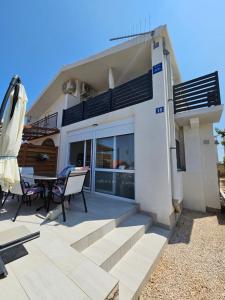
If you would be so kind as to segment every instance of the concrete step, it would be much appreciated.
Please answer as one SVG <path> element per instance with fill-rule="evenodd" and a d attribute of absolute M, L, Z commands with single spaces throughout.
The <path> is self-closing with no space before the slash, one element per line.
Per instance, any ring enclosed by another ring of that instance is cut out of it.
<path fill-rule="evenodd" d="M 128 218 L 117 227 L 90 246 L 81 252 L 86 256 L 86 257 L 102 268 L 106 271 L 110 271 L 115 264 L 125 255 L 149 228 L 151 225 L 152 221 L 151 217 L 140 213 L 136 213 Z"/>
<path fill-rule="evenodd" d="M 139 294 L 149 278 L 157 262 L 161 255 L 162 251 L 164 247 L 167 243 L 169 235 L 169 231 L 159 227 L 153 226 L 150 231 L 143 235 L 140 239 L 122 259 L 113 267 L 109 273 L 119 280 L 119 300 L 131 300 L 138 299 Z"/>
<path fill-rule="evenodd" d="M 71 247 L 50 229 L 43 229 L 41 233 L 41 238 L 34 240 L 32 246 L 37 248 L 45 258 L 46 262 L 46 268 L 50 265 L 54 265 L 61 273 L 63 275 L 73 283 L 73 289 L 77 288 L 77 295 L 71 294 L 71 298 L 73 295 L 73 299 L 82 299 L 103 300 L 107 299 L 111 295 L 118 293 L 118 280 L 88 259 L 83 255 Z M 58 291 L 58 292 L 62 300 L 64 291 Z M 55 288 L 57 292 L 57 285 Z M 26 270 L 30 272 L 30 269 Z M 45 277 L 44 273 L 42 277 Z"/>
<path fill-rule="evenodd" d="M 90 215 L 90 220 L 81 223 L 76 226 L 71 234 L 71 236 L 67 238 L 71 239 L 71 247 L 80 252 L 84 250 L 93 244 L 115 228 L 125 220 L 137 212 L 138 206 L 134 205 L 121 214 L 116 216 L 112 215 L 112 217 L 108 216 L 104 220 L 104 217 L 94 218 Z M 67 234 L 69 232 L 67 229 Z"/>

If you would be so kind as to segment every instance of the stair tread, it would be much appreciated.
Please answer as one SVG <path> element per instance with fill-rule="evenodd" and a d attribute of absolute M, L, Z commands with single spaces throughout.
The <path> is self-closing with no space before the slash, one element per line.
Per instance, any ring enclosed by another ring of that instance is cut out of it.
<path fill-rule="evenodd" d="M 111 275 L 103 270 L 87 258 L 77 251 L 71 247 L 62 239 L 50 230 L 45 228 L 42 232 L 42 238 L 34 241 L 33 244 L 39 248 L 45 257 L 49 260 L 68 278 L 74 282 L 76 286 L 80 288 L 90 299 L 105 299 L 107 296 L 117 284 L 118 281 Z"/>
<path fill-rule="evenodd" d="M 132 237 L 139 232 L 140 232 L 140 236 L 145 233 L 145 228 L 151 224 L 151 217 L 140 213 L 136 213 L 127 219 L 119 226 L 115 228 L 110 232 L 104 236 L 82 252 L 84 255 L 99 265 L 102 265 L 106 260 L 123 246 L 129 247 L 127 251 L 131 248 L 135 241 L 131 242 Z M 142 234 L 140 231 L 142 229 Z"/>
<path fill-rule="evenodd" d="M 140 238 L 140 239 L 126 254 L 111 270 L 109 273 L 119 280 L 120 299 L 125 300 L 131 299 L 136 296 L 142 286 L 148 278 L 150 273 L 152 270 L 159 257 L 164 246 L 167 242 L 169 235 L 169 231 L 156 226 L 152 226 L 150 230 Z"/>
<path fill-rule="evenodd" d="M 78 224 L 73 229 L 73 225 L 69 230 L 68 227 L 64 228 L 59 228 L 61 229 L 62 237 L 67 239 L 67 240 L 75 250 L 81 251 L 89 246 L 106 234 L 112 230 L 120 220 L 127 216 L 136 212 L 137 208 L 135 205 L 128 210 L 124 213 L 123 213 L 117 218 L 109 218 L 111 219 L 97 217 L 89 216 L 89 219 L 79 223 L 80 220 L 77 221 Z M 61 227 L 65 227 L 63 224 Z"/>

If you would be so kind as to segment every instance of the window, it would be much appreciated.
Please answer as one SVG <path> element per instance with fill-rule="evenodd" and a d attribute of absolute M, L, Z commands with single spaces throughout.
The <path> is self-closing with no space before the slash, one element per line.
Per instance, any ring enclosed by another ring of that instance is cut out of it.
<path fill-rule="evenodd" d="M 177 168 L 178 170 L 182 169 L 181 165 L 181 161 L 180 148 L 180 144 L 178 140 L 176 140 L 176 152 L 177 164 Z"/>
<path fill-rule="evenodd" d="M 186 169 L 185 159 L 184 144 L 180 143 L 180 141 L 176 140 L 176 150 L 177 166 L 177 170 L 180 170 L 185 171 Z"/>

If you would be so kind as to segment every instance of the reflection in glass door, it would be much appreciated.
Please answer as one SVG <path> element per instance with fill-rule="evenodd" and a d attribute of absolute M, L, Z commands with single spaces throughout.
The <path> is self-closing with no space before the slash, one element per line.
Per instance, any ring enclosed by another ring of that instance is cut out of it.
<path fill-rule="evenodd" d="M 85 152 L 84 166 L 89 167 L 90 171 L 87 173 L 84 185 L 86 187 L 89 189 L 91 189 L 91 180 L 92 164 L 92 140 L 86 140 L 85 143 L 85 149 L 84 154 Z"/>
<path fill-rule="evenodd" d="M 88 167 L 91 169 L 90 170 L 87 175 L 85 181 L 84 186 L 89 189 L 91 188 L 91 173 L 92 149 L 92 140 L 85 140 L 87 141 L 82 141 L 74 142 L 70 143 L 69 162 L 71 164 L 75 166 L 76 167 Z"/>
<path fill-rule="evenodd" d="M 130 199 L 134 199 L 134 181 L 135 177 L 134 170 L 134 134 L 125 134 L 127 135 L 122 135 L 104 138 L 100 138 L 96 139 L 96 159 L 94 172 L 95 174 L 95 191 L 116 196 Z"/>

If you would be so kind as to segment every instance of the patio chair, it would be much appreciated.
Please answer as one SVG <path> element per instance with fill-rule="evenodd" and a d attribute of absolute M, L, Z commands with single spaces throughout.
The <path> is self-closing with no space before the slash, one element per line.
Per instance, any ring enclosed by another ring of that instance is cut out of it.
<path fill-rule="evenodd" d="M 58 176 L 59 180 L 61 178 L 66 178 L 68 175 L 70 171 L 74 170 L 75 166 L 75 165 L 70 164 L 68 165 L 59 172 Z"/>
<path fill-rule="evenodd" d="M 18 247 L 19 247 L 25 243 L 30 241 L 36 238 L 40 237 L 40 231 L 35 232 L 31 233 L 24 225 L 16 227 L 6 230 L 0 232 L 0 277 L 6 277 L 8 273 L 5 267 L 5 264 L 24 255 L 24 251 L 22 254 Z"/>
<path fill-rule="evenodd" d="M 33 177 L 34 175 L 34 168 L 32 167 L 20 167 L 20 173 L 22 177 L 25 177 L 24 182 L 24 183 L 26 187 L 30 187 L 35 186 L 35 182 Z M 28 179 L 26 176 L 27 174 L 29 177 Z"/>
<path fill-rule="evenodd" d="M 65 181 L 64 186 L 60 185 L 55 185 L 53 191 L 53 195 L 57 196 L 60 200 L 60 204 L 62 205 L 63 220 L 65 223 L 66 219 L 64 203 L 66 197 L 68 196 L 69 198 L 69 203 L 70 201 L 71 195 L 78 194 L 82 194 L 84 206 L 85 208 L 85 212 L 87 212 L 87 208 L 86 201 L 83 190 L 84 181 L 87 173 L 89 169 L 85 169 L 81 170 L 76 170 L 70 171 Z M 53 201 L 57 203 L 59 202 Z"/>
<path fill-rule="evenodd" d="M 21 167 L 19 168 L 20 172 L 20 173 L 22 177 L 26 177 L 26 175 L 29 175 L 29 178 L 26 178 L 26 182 L 24 179 L 24 184 L 26 188 L 28 188 L 36 186 L 36 185 L 33 178 L 34 172 L 34 168 L 32 167 Z M 7 198 L 3 199 L 6 201 L 9 196 L 11 195 L 14 200 L 14 196 L 15 196 L 12 192 L 8 191 L 8 193 L 5 193 L 5 197 Z"/>
<path fill-rule="evenodd" d="M 20 177 L 21 178 L 19 183 L 16 183 L 11 190 L 6 196 L 3 200 L 0 208 L 3 208 L 4 205 L 10 193 L 11 194 L 18 196 L 19 199 L 20 197 L 19 205 L 15 215 L 12 220 L 14 223 L 16 219 L 23 204 L 26 203 L 31 203 L 32 196 L 37 195 L 41 195 L 45 198 L 44 192 L 42 187 L 25 187 L 23 179 Z"/>

